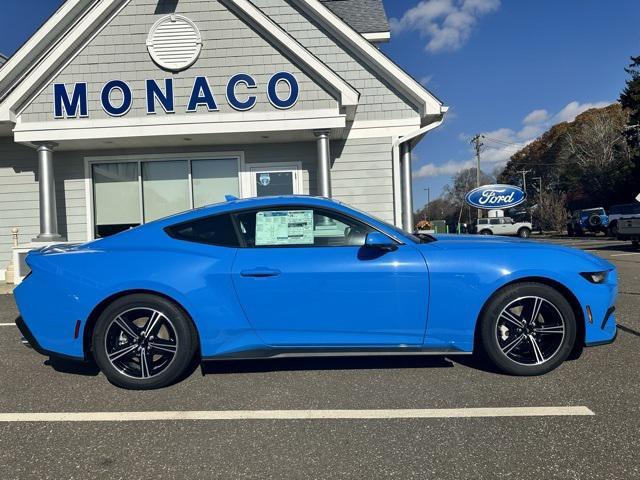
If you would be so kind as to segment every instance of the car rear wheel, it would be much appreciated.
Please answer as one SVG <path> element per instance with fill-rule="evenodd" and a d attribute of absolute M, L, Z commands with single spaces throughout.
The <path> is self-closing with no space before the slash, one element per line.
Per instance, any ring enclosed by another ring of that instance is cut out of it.
<path fill-rule="evenodd" d="M 490 230 L 486 229 L 482 230 L 480 232 L 481 235 L 491 235 L 494 233 Z"/>
<path fill-rule="evenodd" d="M 180 378 L 188 369 L 196 353 L 197 345 L 197 335 L 192 323 L 183 310 L 171 302 L 161 297 L 147 294 L 134 294 L 114 300 L 100 315 L 96 323 L 92 339 L 93 352 L 96 363 L 104 374 L 113 384 L 130 389 L 149 389 L 160 388 L 171 384 Z"/>
<path fill-rule="evenodd" d="M 558 367 L 570 354 L 576 340 L 576 319 L 570 304 L 562 294 L 550 286 L 537 283 L 523 283 L 506 287 L 492 298 L 483 313 L 480 326 L 480 338 L 482 349 L 490 361 L 499 369 L 509 374 L 525 376 L 544 374 Z"/>
<path fill-rule="evenodd" d="M 529 238 L 531 234 L 531 230 L 528 228 L 524 227 L 518 230 L 518 236 L 522 238 Z"/>

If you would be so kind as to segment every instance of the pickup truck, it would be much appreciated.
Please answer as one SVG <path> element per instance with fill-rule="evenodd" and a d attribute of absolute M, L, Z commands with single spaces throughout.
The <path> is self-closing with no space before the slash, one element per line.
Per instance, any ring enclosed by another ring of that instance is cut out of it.
<path fill-rule="evenodd" d="M 515 222 L 511 217 L 499 217 L 495 218 L 482 218 L 477 220 L 476 227 L 476 233 L 484 235 L 516 235 L 522 238 L 529 238 L 532 231 L 532 224 L 529 222 Z"/>
<path fill-rule="evenodd" d="M 640 248 L 640 217 L 635 217 L 633 218 L 627 218 L 618 220 L 617 238 L 621 240 L 628 240 L 632 241 L 633 247 Z"/>

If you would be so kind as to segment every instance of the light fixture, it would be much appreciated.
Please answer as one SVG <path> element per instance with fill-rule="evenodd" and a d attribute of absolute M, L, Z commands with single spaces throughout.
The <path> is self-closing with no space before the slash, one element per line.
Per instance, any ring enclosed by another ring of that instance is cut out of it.
<path fill-rule="evenodd" d="M 598 272 L 582 272 L 579 274 L 590 282 L 596 284 L 601 284 L 605 282 L 609 271 L 602 271 Z"/>

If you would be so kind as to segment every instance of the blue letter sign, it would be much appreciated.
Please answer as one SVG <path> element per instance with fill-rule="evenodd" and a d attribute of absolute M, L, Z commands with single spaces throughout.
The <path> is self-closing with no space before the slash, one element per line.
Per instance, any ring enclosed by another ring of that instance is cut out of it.
<path fill-rule="evenodd" d="M 293 74 L 286 72 L 279 72 L 274 75 L 271 78 L 268 85 L 268 97 L 272 105 L 279 109 L 288 109 L 294 106 L 298 99 L 299 93 L 299 86 L 297 81 Z M 282 82 L 288 83 L 289 89 L 289 97 L 283 100 L 278 96 L 277 87 Z"/>
<path fill-rule="evenodd" d="M 465 198 L 466 202 L 473 207 L 490 210 L 491 209 L 507 209 L 518 205 L 525 201 L 526 195 L 524 191 L 518 187 L 500 184 L 488 185 L 479 187 L 469 192 Z"/>
<path fill-rule="evenodd" d="M 87 83 L 78 83 L 74 84 L 72 97 L 70 100 L 65 84 L 54 84 L 54 118 L 63 118 L 88 117 L 87 92 Z"/>
<path fill-rule="evenodd" d="M 206 105 L 209 111 L 214 111 L 218 110 L 214 97 L 206 77 L 200 76 L 195 78 L 191 95 L 187 109 L 187 112 L 195 112 L 200 105 Z"/>
<path fill-rule="evenodd" d="M 130 88 L 124 81 L 118 80 L 113 80 L 106 83 L 103 88 L 101 94 L 101 104 L 105 112 L 111 116 L 121 116 L 127 113 L 131 107 L 132 101 L 132 93 Z M 122 103 L 118 106 L 114 106 L 111 101 L 111 92 L 115 89 L 120 90 L 122 95 Z"/>
<path fill-rule="evenodd" d="M 228 82 L 226 90 L 226 95 L 229 105 L 236 110 L 243 111 L 252 109 L 256 103 L 256 96 L 248 96 L 247 100 L 241 101 L 237 98 L 235 89 L 238 84 L 244 84 L 247 89 L 255 89 L 257 88 L 255 80 L 249 74 L 235 74 Z"/>
<path fill-rule="evenodd" d="M 156 98 L 166 113 L 174 113 L 173 79 L 165 79 L 165 92 L 163 92 L 155 80 L 146 80 L 147 113 L 148 114 L 152 114 L 156 113 L 155 106 Z"/>

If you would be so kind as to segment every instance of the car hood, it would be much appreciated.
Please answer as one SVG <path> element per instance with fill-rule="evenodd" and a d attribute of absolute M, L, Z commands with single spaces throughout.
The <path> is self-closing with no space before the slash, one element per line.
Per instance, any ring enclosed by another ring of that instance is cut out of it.
<path fill-rule="evenodd" d="M 593 271 L 610 270 L 616 268 L 613 264 L 595 255 L 574 248 L 511 237 L 497 236 L 463 235 L 447 234 L 434 235 L 437 241 L 431 244 L 440 249 L 455 251 L 472 250 L 476 251 L 481 250 L 492 251 L 496 250 L 511 251 L 515 254 L 529 254 L 543 257 L 547 253 L 551 252 L 565 254 L 580 259 L 593 267 Z"/>

